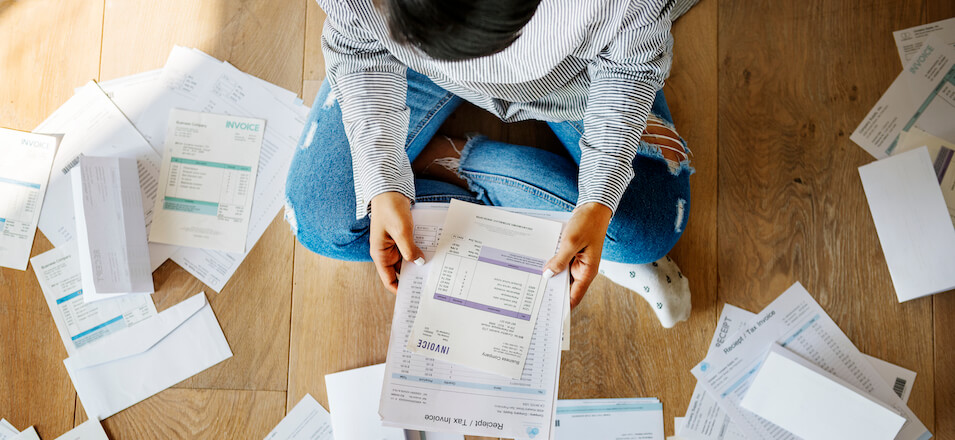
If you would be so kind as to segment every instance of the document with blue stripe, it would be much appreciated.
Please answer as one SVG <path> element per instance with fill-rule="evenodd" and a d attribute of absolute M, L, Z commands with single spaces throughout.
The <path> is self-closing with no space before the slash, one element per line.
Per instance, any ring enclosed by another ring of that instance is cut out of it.
<path fill-rule="evenodd" d="M 196 112 L 174 109 L 170 111 L 154 219 L 149 237 L 152 242 L 241 253 L 245 251 L 257 171 L 266 123 L 260 119 Z"/>
<path fill-rule="evenodd" d="M 558 400 L 556 408 L 555 439 L 560 440 L 589 438 L 623 440 L 664 440 L 663 405 L 657 398 L 623 398 L 621 399 L 598 399 Z"/>
<path fill-rule="evenodd" d="M 86 304 L 82 298 L 81 271 L 75 243 L 69 242 L 61 246 L 32 258 L 31 262 L 61 338 L 69 355 L 73 356 L 89 344 L 121 330 L 131 327 L 156 315 L 157 311 L 150 295 L 127 295 Z"/>
<path fill-rule="evenodd" d="M 55 137 L 0 128 L 0 266 L 21 270 L 26 269 L 57 145 Z"/>

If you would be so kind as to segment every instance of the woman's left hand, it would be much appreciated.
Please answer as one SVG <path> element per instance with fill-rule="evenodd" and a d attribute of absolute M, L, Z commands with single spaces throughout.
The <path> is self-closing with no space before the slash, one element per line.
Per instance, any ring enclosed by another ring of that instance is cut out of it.
<path fill-rule="evenodd" d="M 569 267 L 571 278 L 570 302 L 572 308 L 579 304 L 591 283 L 598 273 L 604 240 L 613 213 L 610 208 L 600 203 L 590 202 L 576 207 L 562 235 L 557 254 L 546 263 L 545 268 L 556 275 Z"/>

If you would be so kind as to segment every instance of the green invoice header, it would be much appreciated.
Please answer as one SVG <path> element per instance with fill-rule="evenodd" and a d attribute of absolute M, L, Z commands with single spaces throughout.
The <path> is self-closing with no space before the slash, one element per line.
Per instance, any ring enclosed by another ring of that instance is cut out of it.
<path fill-rule="evenodd" d="M 260 131 L 260 124 L 243 122 L 237 121 L 226 121 L 226 128 L 246 130 L 256 132 Z"/>

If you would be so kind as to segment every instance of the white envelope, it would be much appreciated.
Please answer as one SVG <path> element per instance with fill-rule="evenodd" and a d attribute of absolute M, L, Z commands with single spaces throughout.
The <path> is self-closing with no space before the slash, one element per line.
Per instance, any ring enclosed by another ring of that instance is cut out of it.
<path fill-rule="evenodd" d="M 70 431 L 60 436 L 55 440 L 109 440 L 99 420 L 94 419 L 90 419 L 76 427 Z"/>
<path fill-rule="evenodd" d="M 23 431 L 12 440 L 40 440 L 40 439 L 33 426 L 30 427 Z"/>
<path fill-rule="evenodd" d="M 196 374 L 232 356 L 231 351 L 215 316 L 202 292 L 139 324 L 90 344 L 80 353 L 63 361 L 89 418 L 104 419 Z"/>

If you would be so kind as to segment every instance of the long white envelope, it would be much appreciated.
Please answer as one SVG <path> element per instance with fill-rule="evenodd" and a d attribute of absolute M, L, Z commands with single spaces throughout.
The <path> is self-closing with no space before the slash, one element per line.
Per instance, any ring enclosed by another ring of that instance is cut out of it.
<path fill-rule="evenodd" d="M 104 419 L 233 356 L 211 307 L 203 294 L 199 293 L 144 322 L 91 344 L 82 352 L 63 361 L 89 418 Z"/>

